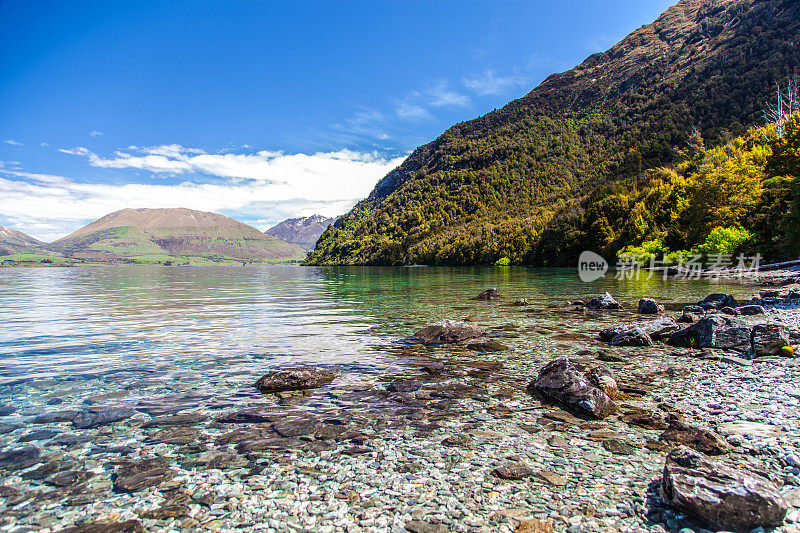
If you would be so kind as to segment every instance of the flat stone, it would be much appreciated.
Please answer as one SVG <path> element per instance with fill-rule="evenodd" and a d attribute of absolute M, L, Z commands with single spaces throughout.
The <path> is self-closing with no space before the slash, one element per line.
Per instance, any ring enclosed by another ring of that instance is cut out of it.
<path fill-rule="evenodd" d="M 441 441 L 441 444 L 445 446 L 458 447 L 466 447 L 470 446 L 474 444 L 474 439 L 468 435 L 463 433 L 459 433 L 450 436 Z"/>
<path fill-rule="evenodd" d="M 175 472 L 169 468 L 169 463 L 167 459 L 161 458 L 155 458 L 126 463 L 118 470 L 114 482 L 114 488 L 119 491 L 124 492 L 136 492 L 152 486 L 159 485 L 175 476 Z"/>
<path fill-rule="evenodd" d="M 47 424 L 71 421 L 79 412 L 78 410 L 62 410 L 43 413 L 34 417 L 30 422 L 34 424 Z"/>
<path fill-rule="evenodd" d="M 145 533 L 146 530 L 138 520 L 133 519 L 121 522 L 99 522 L 83 524 L 79 526 L 75 526 L 60 530 L 59 533 Z"/>
<path fill-rule="evenodd" d="M 602 443 L 603 448 L 608 451 L 615 455 L 631 455 L 635 453 L 636 447 L 629 443 L 623 440 L 613 439 L 611 440 L 604 440 Z"/>
<path fill-rule="evenodd" d="M 58 435 L 60 431 L 52 430 L 37 430 L 18 437 L 18 442 L 23 443 L 36 441 L 47 440 Z"/>
<path fill-rule="evenodd" d="M 564 486 L 568 483 L 567 479 L 563 476 L 554 472 L 542 470 L 537 473 L 538 476 L 549 484 L 555 486 Z"/>
<path fill-rule="evenodd" d="M 271 372 L 263 376 L 256 381 L 255 386 L 260 389 L 262 393 L 269 393 L 299 390 L 313 389 L 334 381 L 336 375 L 332 372 L 326 369 L 318 368 L 296 368 Z"/>
<path fill-rule="evenodd" d="M 419 520 L 413 520 L 406 522 L 405 527 L 406 530 L 412 533 L 448 533 L 449 531 L 447 526 L 443 524 L 435 524 Z"/>
<path fill-rule="evenodd" d="M 669 426 L 659 438 L 660 441 L 675 445 L 683 445 L 703 453 L 711 455 L 719 455 L 727 453 L 731 450 L 730 444 L 718 434 L 712 431 L 694 426 L 681 421 L 671 420 Z"/>
<path fill-rule="evenodd" d="M 308 418 L 299 418 L 292 418 L 275 422 L 272 427 L 280 435 L 284 437 L 295 437 L 314 434 L 318 426 L 318 422 L 316 419 Z"/>
<path fill-rule="evenodd" d="M 408 339 L 425 344 L 445 344 L 458 342 L 485 335 L 487 329 L 474 325 L 452 321 L 444 319 L 418 331 Z"/>
<path fill-rule="evenodd" d="M 39 447 L 32 446 L 24 447 L 0 452 L 0 468 L 8 470 L 19 470 L 41 462 Z"/>
<path fill-rule="evenodd" d="M 105 425 L 127 419 L 136 414 L 136 410 L 126 407 L 99 407 L 95 408 L 90 408 L 78 413 L 72 420 L 73 426 L 80 429 L 86 429 Z"/>
<path fill-rule="evenodd" d="M 185 445 L 197 441 L 200 434 L 200 430 L 196 428 L 176 427 L 168 427 L 151 434 L 147 439 L 152 442 L 172 444 Z"/>
<path fill-rule="evenodd" d="M 505 351 L 509 349 L 509 347 L 498 342 L 492 341 L 486 341 L 484 342 L 467 344 L 467 348 L 471 350 L 482 353 L 488 353 Z"/>
<path fill-rule="evenodd" d="M 500 466 L 494 469 L 494 474 L 502 479 L 517 480 L 523 479 L 534 475 L 534 471 L 527 465 L 519 463 L 511 463 Z"/>
<path fill-rule="evenodd" d="M 206 415 L 201 413 L 185 413 L 185 414 L 157 416 L 143 424 L 142 428 L 177 426 L 188 426 L 195 425 L 204 421 L 210 418 Z"/>

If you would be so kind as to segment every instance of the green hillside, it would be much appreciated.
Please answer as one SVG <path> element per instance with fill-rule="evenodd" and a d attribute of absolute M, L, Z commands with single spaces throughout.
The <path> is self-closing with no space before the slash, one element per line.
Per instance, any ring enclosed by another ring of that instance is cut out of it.
<path fill-rule="evenodd" d="M 454 126 L 433 142 L 417 149 L 402 165 L 379 182 L 371 194 L 323 234 L 308 264 L 488 264 L 506 256 L 516 263 L 571 264 L 582 249 L 594 249 L 608 255 L 667 231 L 669 224 L 643 224 L 634 231 L 625 230 L 621 221 L 637 220 L 637 202 L 656 168 L 673 167 L 692 158 L 692 138 L 702 138 L 707 147 L 724 146 L 733 138 L 747 134 L 747 127 L 763 123 L 763 111 L 775 92 L 776 83 L 785 83 L 800 60 L 800 4 L 792 0 L 682 0 L 651 24 L 637 30 L 606 52 L 595 54 L 570 71 L 551 76 L 528 95 L 478 119 Z M 692 231 L 675 237 L 672 249 L 700 243 L 709 236 Z M 769 249 L 776 259 L 794 253 L 778 242 Z"/>

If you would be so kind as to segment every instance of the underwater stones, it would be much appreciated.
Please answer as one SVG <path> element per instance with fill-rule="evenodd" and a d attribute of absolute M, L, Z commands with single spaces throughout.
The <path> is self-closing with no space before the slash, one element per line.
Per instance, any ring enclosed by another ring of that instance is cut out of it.
<path fill-rule="evenodd" d="M 613 398 L 619 394 L 617 382 L 610 368 L 605 365 L 599 365 L 589 370 L 586 374 L 586 377 L 592 385 L 599 389 L 611 398 Z"/>
<path fill-rule="evenodd" d="M 468 435 L 463 433 L 459 433 L 450 436 L 441 441 L 441 444 L 445 446 L 456 447 L 465 447 L 470 446 L 474 443 L 474 439 Z"/>
<path fill-rule="evenodd" d="M 0 416 L 7 416 L 12 414 L 16 412 L 17 409 L 15 407 L 6 405 L 0 405 Z"/>
<path fill-rule="evenodd" d="M 111 406 L 109 407 L 100 407 L 90 408 L 80 412 L 72 418 L 72 423 L 74 427 L 81 429 L 87 429 L 112 423 L 127 419 L 136 414 L 135 410 L 125 407 L 117 407 Z"/>
<path fill-rule="evenodd" d="M 46 479 L 45 482 L 48 484 L 59 487 L 67 487 L 75 485 L 84 481 L 90 478 L 94 475 L 92 472 L 88 472 L 75 470 L 67 470 L 65 471 L 57 472 Z"/>
<path fill-rule="evenodd" d="M 515 301 L 512 305 L 520 307 L 530 305 L 528 300 L 526 298 L 522 298 Z"/>
<path fill-rule="evenodd" d="M 528 385 L 528 390 L 537 391 L 583 414 L 596 418 L 602 419 L 616 411 L 617 407 L 611 398 L 592 384 L 576 370 L 570 361 L 564 357 L 547 363 L 540 371 L 537 378 Z"/>
<path fill-rule="evenodd" d="M 49 430 L 36 430 L 21 436 L 18 438 L 18 442 L 23 443 L 50 439 L 58 435 L 60 432 L 53 430 Z"/>
<path fill-rule="evenodd" d="M 454 343 L 473 338 L 481 337 L 486 333 L 486 329 L 481 327 L 470 324 L 462 323 L 444 319 L 418 331 L 409 339 L 424 344 L 443 344 Z"/>
<path fill-rule="evenodd" d="M 750 338 L 751 348 L 755 356 L 765 356 L 781 354 L 782 347 L 790 345 L 788 329 L 782 325 L 776 324 L 760 324 L 753 327 Z"/>
<path fill-rule="evenodd" d="M 400 380 L 389 383 L 386 387 L 386 389 L 391 392 L 413 392 L 418 390 L 422 388 L 423 384 L 419 381 L 415 380 Z"/>
<path fill-rule="evenodd" d="M 157 443 L 162 443 L 184 445 L 197 441 L 200 434 L 200 430 L 195 428 L 179 427 L 168 427 L 151 434 L 148 438 L 149 441 Z"/>
<path fill-rule="evenodd" d="M 626 338 L 626 333 L 636 330 L 644 333 L 653 341 L 659 340 L 681 329 L 676 321 L 667 317 L 662 317 L 652 320 L 638 322 L 601 330 L 598 335 L 599 339 L 606 342 L 612 342 L 615 337 L 621 336 L 618 342 L 622 339 Z M 634 337 L 641 334 L 636 333 L 630 336 Z"/>
<path fill-rule="evenodd" d="M 508 347 L 498 342 L 494 341 L 486 341 L 484 342 L 467 344 L 467 348 L 470 350 L 482 353 L 487 353 L 504 351 L 509 349 Z"/>
<path fill-rule="evenodd" d="M 179 426 L 189 426 L 197 424 L 208 419 L 208 415 L 200 413 L 185 413 L 187 414 L 167 415 L 157 416 L 146 422 L 140 427 L 145 428 L 158 427 Z"/>
<path fill-rule="evenodd" d="M 708 455 L 720 455 L 728 453 L 731 449 L 730 444 L 722 437 L 713 431 L 697 427 L 678 420 L 671 420 L 667 429 L 659 436 L 659 441 L 667 443 L 671 445 L 683 445 Z"/>
<path fill-rule="evenodd" d="M 335 374 L 327 369 L 315 368 L 298 368 L 292 369 L 275 371 L 264 375 L 256 381 L 255 386 L 260 389 L 262 393 L 267 393 L 311 389 L 316 388 L 331 382 L 336 378 Z"/>
<path fill-rule="evenodd" d="M 287 408 L 265 407 L 252 407 L 225 414 L 215 420 L 220 423 L 257 423 L 272 422 L 280 419 L 284 417 L 290 412 Z"/>
<path fill-rule="evenodd" d="M 474 298 L 474 300 L 491 301 L 500 300 L 500 293 L 498 289 L 494 288 L 490 288 L 482 292 Z"/>
<path fill-rule="evenodd" d="M 758 315 L 762 315 L 766 314 L 764 307 L 760 305 L 745 305 L 734 308 L 737 315 L 750 316 Z"/>
<path fill-rule="evenodd" d="M 169 463 L 167 459 L 163 458 L 152 458 L 124 463 L 117 472 L 114 481 L 114 489 L 123 492 L 136 492 L 152 486 L 159 485 L 175 476 L 175 472 L 169 468 Z"/>
<path fill-rule="evenodd" d="M 272 427 L 277 434 L 283 437 L 290 438 L 314 434 L 318 426 L 318 420 L 311 418 L 299 417 L 278 421 L 274 423 Z"/>
<path fill-rule="evenodd" d="M 657 301 L 651 298 L 643 298 L 639 300 L 637 310 L 638 314 L 657 314 L 662 311 L 663 311 L 663 307 L 658 304 Z"/>
<path fill-rule="evenodd" d="M 520 463 L 508 463 L 495 468 L 493 472 L 496 476 L 502 479 L 513 480 L 518 480 L 533 476 L 535 472 L 527 465 Z"/>
<path fill-rule="evenodd" d="M 83 524 L 79 526 L 75 526 L 60 530 L 59 533 L 145 533 L 146 530 L 138 520 L 133 519 L 120 522 L 100 522 Z"/>
<path fill-rule="evenodd" d="M 767 528 L 781 525 L 789 507 L 773 483 L 758 474 L 711 459 L 682 445 L 669 453 L 665 461 L 660 490 L 663 499 L 678 510 L 708 525 L 718 528 L 736 530 L 748 530 L 759 527 Z"/>
<path fill-rule="evenodd" d="M 79 414 L 79 411 L 75 410 L 61 410 L 57 411 L 48 412 L 35 416 L 31 421 L 32 424 L 46 424 L 71 421 L 75 416 Z"/>
<path fill-rule="evenodd" d="M 623 307 L 612 297 L 610 293 L 606 292 L 603 294 L 593 298 L 586 303 L 585 308 L 592 310 L 617 310 Z"/>
<path fill-rule="evenodd" d="M 13 471 L 23 469 L 41 462 L 39 447 L 31 446 L 8 450 L 0 452 L 0 468 Z"/>
<path fill-rule="evenodd" d="M 718 310 L 727 307 L 737 307 L 738 304 L 733 296 L 720 293 L 709 294 L 703 301 L 697 303 L 697 305 L 705 310 L 714 309 Z"/>

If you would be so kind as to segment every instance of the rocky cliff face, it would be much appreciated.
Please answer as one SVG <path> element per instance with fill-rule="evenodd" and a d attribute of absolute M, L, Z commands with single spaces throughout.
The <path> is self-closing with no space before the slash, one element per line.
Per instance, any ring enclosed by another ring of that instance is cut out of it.
<path fill-rule="evenodd" d="M 558 211 L 570 208 L 570 201 L 603 186 L 639 175 L 644 170 L 673 163 L 696 129 L 710 146 L 763 121 L 763 109 L 778 82 L 785 81 L 800 58 L 800 4 L 792 0 L 681 0 L 653 23 L 639 28 L 606 52 L 592 55 L 570 71 L 552 75 L 527 95 L 483 117 L 453 126 L 432 143 L 420 147 L 397 169 L 380 181 L 373 192 L 323 234 L 309 263 L 410 264 L 470 264 L 490 262 L 504 256 L 517 261 L 530 257 Z"/>

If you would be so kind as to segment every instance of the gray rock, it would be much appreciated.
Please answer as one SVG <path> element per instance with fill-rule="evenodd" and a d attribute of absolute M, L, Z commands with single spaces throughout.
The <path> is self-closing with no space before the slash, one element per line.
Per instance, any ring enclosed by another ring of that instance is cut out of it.
<path fill-rule="evenodd" d="M 528 385 L 528 391 L 537 391 L 583 414 L 600 419 L 605 418 L 617 410 L 617 406 L 609 396 L 593 385 L 582 375 L 577 371 L 568 359 L 560 358 L 550 362 L 541 369 L 537 378 Z"/>
<path fill-rule="evenodd" d="M 604 309 L 615 310 L 623 308 L 608 292 L 603 293 L 603 294 L 593 298 L 586 303 L 586 308 L 593 310 L 602 310 Z"/>
<path fill-rule="evenodd" d="M 662 311 L 663 311 L 663 307 L 658 304 L 655 299 L 649 298 L 641 298 L 638 303 L 638 308 L 637 312 L 640 314 L 657 314 Z"/>
<path fill-rule="evenodd" d="M 326 369 L 316 368 L 298 368 L 271 372 L 258 379 L 254 385 L 261 390 L 262 393 L 269 393 L 317 388 L 333 381 L 337 377 L 334 373 Z"/>
<path fill-rule="evenodd" d="M 711 309 L 721 309 L 725 307 L 735 307 L 738 305 L 735 299 L 732 295 L 728 295 L 720 293 L 709 294 L 705 299 L 698 303 L 698 306 L 706 310 Z"/>
<path fill-rule="evenodd" d="M 744 322 L 739 319 L 726 316 L 712 315 L 701 319 L 688 327 L 669 336 L 668 343 L 674 346 L 726 349 L 745 351 L 750 347 L 750 328 Z"/>
<path fill-rule="evenodd" d="M 136 492 L 152 486 L 159 485 L 175 476 L 175 472 L 169 468 L 169 461 L 164 458 L 154 458 L 152 459 L 145 459 L 138 461 L 124 463 L 118 471 L 114 479 L 114 488 L 119 491 L 126 492 Z"/>
<path fill-rule="evenodd" d="M 666 459 L 661 484 L 661 494 L 663 499 L 678 510 L 689 515 L 705 524 L 722 529 L 747 530 L 761 526 L 770 527 L 781 525 L 787 512 L 787 505 L 775 485 L 767 479 L 751 472 L 716 461 L 688 448 L 682 446 L 669 453 Z"/>
<path fill-rule="evenodd" d="M 600 331 L 599 338 L 604 341 L 609 342 L 616 336 L 636 328 L 640 329 L 653 340 L 659 340 L 681 329 L 681 327 L 672 318 L 666 317 L 661 317 L 654 320 L 644 321 L 628 324 Z"/>
<path fill-rule="evenodd" d="M 99 407 L 87 409 L 78 413 L 72 420 L 73 427 L 84 429 L 105 425 L 127 419 L 136 414 L 136 410 L 126 407 Z"/>
<path fill-rule="evenodd" d="M 435 524 L 419 520 L 412 520 L 405 523 L 406 530 L 412 533 L 448 533 L 449 530 L 447 526 L 443 524 Z"/>
<path fill-rule="evenodd" d="M 500 293 L 498 289 L 494 288 L 490 288 L 482 292 L 477 296 L 473 299 L 475 300 L 492 301 L 500 299 Z"/>
<path fill-rule="evenodd" d="M 706 312 L 702 307 L 698 306 L 687 306 L 683 308 L 682 315 L 677 320 L 677 322 L 682 323 L 693 323 L 705 316 Z"/>
<path fill-rule="evenodd" d="M 524 298 L 516 300 L 513 304 L 515 306 L 527 306 L 529 305 L 529 301 L 526 299 Z"/>
<path fill-rule="evenodd" d="M 612 345 L 617 346 L 651 346 L 653 342 L 650 336 L 642 329 L 637 327 L 620 332 L 610 340 Z"/>
<path fill-rule="evenodd" d="M 686 446 L 703 453 L 711 455 L 719 455 L 727 453 L 732 449 L 727 441 L 715 432 L 702 428 L 688 424 L 682 421 L 673 419 L 666 430 L 660 435 L 659 440 L 674 445 L 681 445 Z"/>
<path fill-rule="evenodd" d="M 760 305 L 744 305 L 735 308 L 736 313 L 739 315 L 749 316 L 756 315 L 762 315 L 766 314 L 764 307 Z"/>
<path fill-rule="evenodd" d="M 782 347 L 790 345 L 789 333 L 786 327 L 778 324 L 760 324 L 753 327 L 751 335 L 751 349 L 756 356 L 780 355 Z"/>
<path fill-rule="evenodd" d="M 494 474 L 502 479 L 518 480 L 533 476 L 535 472 L 527 465 L 520 463 L 508 463 L 494 469 Z"/>
<path fill-rule="evenodd" d="M 410 339 L 411 340 L 425 344 L 443 344 L 459 342 L 465 340 L 482 336 L 486 333 L 486 329 L 475 325 L 452 321 L 445 319 L 416 332 Z"/>
<path fill-rule="evenodd" d="M 0 452 L 0 468 L 8 470 L 17 470 L 25 468 L 41 462 L 39 448 L 32 446 L 23 447 Z"/>

